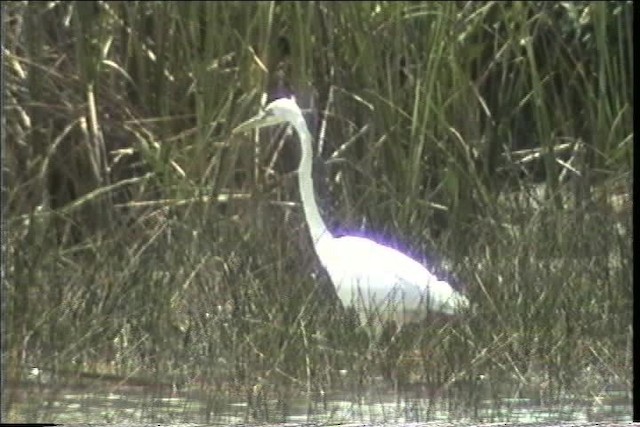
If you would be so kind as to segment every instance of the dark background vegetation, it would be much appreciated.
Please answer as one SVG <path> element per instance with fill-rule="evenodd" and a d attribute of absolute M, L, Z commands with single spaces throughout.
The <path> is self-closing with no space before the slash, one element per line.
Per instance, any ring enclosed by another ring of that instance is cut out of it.
<path fill-rule="evenodd" d="M 27 368 L 37 366 L 54 374 L 60 384 L 91 375 L 197 388 L 209 398 L 208 415 L 225 399 L 241 396 L 254 404 L 261 395 L 285 400 L 299 389 L 311 394 L 333 389 L 357 390 L 381 375 L 398 387 L 420 382 L 439 387 L 457 384 L 473 399 L 479 374 L 490 380 L 495 397 L 529 386 L 546 399 L 572 389 L 589 397 L 615 382 L 630 391 L 632 318 L 631 179 L 633 138 L 633 35 L 631 2 L 201 2 L 4 2 L 3 7 L 3 350 L 3 414 L 8 413 Z M 260 142 L 250 137 L 230 137 L 230 129 L 256 112 L 264 92 L 269 99 L 295 94 L 316 137 L 316 189 L 326 222 L 335 231 L 366 232 L 410 253 L 464 288 L 473 307 L 453 323 L 425 322 L 406 329 L 386 346 L 374 346 L 338 304 L 328 279 L 316 260 L 298 201 L 295 173 L 299 148 L 279 131 L 263 133 Z"/>

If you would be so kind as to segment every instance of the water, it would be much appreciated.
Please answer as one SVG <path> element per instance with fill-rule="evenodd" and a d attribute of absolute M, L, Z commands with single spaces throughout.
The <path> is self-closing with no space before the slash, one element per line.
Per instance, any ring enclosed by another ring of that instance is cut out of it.
<path fill-rule="evenodd" d="M 265 386 L 249 388 L 242 392 L 220 389 L 216 392 L 200 390 L 178 391 L 171 387 L 129 386 L 121 383 L 94 380 L 73 386 L 53 387 L 48 380 L 44 385 L 41 372 L 31 373 L 31 379 L 17 388 L 18 401 L 12 406 L 10 418 L 3 421 L 73 423 L 111 423 L 115 422 L 168 423 L 189 422 L 223 424 L 260 423 L 372 423 L 465 422 L 498 422 L 521 423 L 570 421 L 583 423 L 604 421 L 631 422 L 631 394 L 622 387 L 609 387 L 597 396 L 581 396 L 562 394 L 551 402 L 540 397 L 539 390 L 519 391 L 519 398 L 493 397 L 498 387 L 486 383 L 484 395 L 471 395 L 459 387 L 446 390 L 433 390 L 421 385 L 398 393 L 382 382 L 365 390 L 347 390 L 307 394 L 295 389 Z"/>

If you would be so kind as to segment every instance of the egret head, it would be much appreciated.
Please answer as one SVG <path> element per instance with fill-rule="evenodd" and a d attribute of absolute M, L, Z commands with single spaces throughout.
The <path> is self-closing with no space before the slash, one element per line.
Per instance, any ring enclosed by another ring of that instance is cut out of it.
<path fill-rule="evenodd" d="M 303 117 L 302 112 L 294 100 L 287 98 L 280 98 L 267 105 L 262 111 L 252 118 L 238 125 L 232 132 L 237 133 L 288 122 L 292 123 L 296 123 Z"/>

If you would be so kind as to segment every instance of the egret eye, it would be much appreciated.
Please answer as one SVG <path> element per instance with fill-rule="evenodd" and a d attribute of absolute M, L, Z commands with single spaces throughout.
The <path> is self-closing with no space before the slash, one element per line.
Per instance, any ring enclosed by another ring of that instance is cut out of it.
<path fill-rule="evenodd" d="M 261 107 L 257 115 L 259 117 L 262 119 L 266 119 L 271 117 L 274 115 L 272 110 L 271 109 L 267 109 L 263 107 Z"/>

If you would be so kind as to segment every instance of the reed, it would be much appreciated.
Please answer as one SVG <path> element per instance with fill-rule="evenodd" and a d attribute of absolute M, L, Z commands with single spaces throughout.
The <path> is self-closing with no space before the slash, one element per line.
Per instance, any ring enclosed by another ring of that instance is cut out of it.
<path fill-rule="evenodd" d="M 381 374 L 400 388 L 415 381 L 462 390 L 473 401 L 484 389 L 474 381 L 483 374 L 503 396 L 532 386 L 552 398 L 569 389 L 593 394 L 604 384 L 621 383 L 630 391 L 632 296 L 631 198 L 633 135 L 632 2 L 516 2 L 512 3 L 312 2 L 195 2 L 184 4 L 169 2 L 11 2 L 3 6 L 5 129 L 3 175 L 4 217 L 3 346 L 8 392 L 3 413 L 9 412 L 25 367 L 37 366 L 57 374 L 60 382 L 71 381 L 79 371 L 133 377 L 198 389 L 210 402 L 202 417 L 210 420 L 223 403 L 244 395 L 258 420 L 278 419 L 262 405 L 274 396 L 283 402 L 299 389 L 311 395 L 338 388 L 360 393 Z M 230 129 L 256 111 L 263 91 L 274 97 L 294 93 L 308 114 L 317 142 L 316 188 L 325 219 L 332 229 L 367 232 L 406 250 L 466 287 L 473 309 L 455 322 L 428 321 L 389 335 L 386 343 L 370 343 L 351 313 L 341 309 L 309 243 L 292 171 L 297 164 L 296 146 L 279 132 L 263 134 L 261 140 L 230 138 Z"/>

